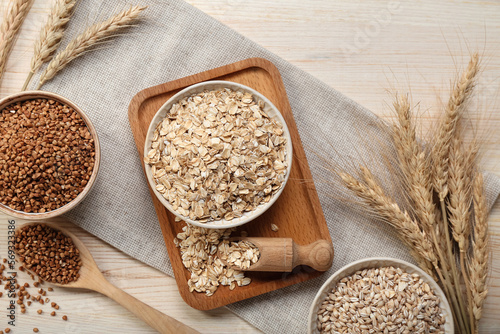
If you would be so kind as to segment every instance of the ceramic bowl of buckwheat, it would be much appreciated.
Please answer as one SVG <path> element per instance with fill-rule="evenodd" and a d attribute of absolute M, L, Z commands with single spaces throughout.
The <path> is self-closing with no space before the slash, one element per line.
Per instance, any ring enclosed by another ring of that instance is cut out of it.
<path fill-rule="evenodd" d="M 66 213 L 77 206 L 87 195 L 95 182 L 100 164 L 100 145 L 96 130 L 87 115 L 76 104 L 61 96 L 50 92 L 36 91 L 25 91 L 0 99 L 0 211 L 17 218 L 28 219 L 49 219 Z"/>
<path fill-rule="evenodd" d="M 454 325 L 451 309 L 444 293 L 434 279 L 420 268 L 403 260 L 392 258 L 368 258 L 353 262 L 341 268 L 328 279 L 319 290 L 310 308 L 308 327 L 308 334 L 325 333 L 454 333 Z"/>
<path fill-rule="evenodd" d="M 179 219 L 196 226 L 208 228 L 231 228 L 245 224 L 261 215 L 278 199 L 288 180 L 292 162 L 292 143 L 286 123 L 280 112 L 264 95 L 249 87 L 229 81 L 207 81 L 187 87 L 170 98 L 156 113 L 150 124 L 145 142 L 144 161 L 146 174 L 149 184 L 159 201 Z"/>

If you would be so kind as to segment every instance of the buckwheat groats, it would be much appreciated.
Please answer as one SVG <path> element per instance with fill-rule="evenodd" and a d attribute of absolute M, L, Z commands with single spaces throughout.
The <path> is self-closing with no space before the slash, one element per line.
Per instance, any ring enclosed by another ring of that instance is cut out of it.
<path fill-rule="evenodd" d="M 13 103 L 0 111 L 0 203 L 5 205 L 15 210 L 30 213 L 42 213 L 54 210 L 68 203 L 77 197 L 83 190 L 91 177 L 94 166 L 95 148 L 92 136 L 82 117 L 70 107 L 54 100 L 39 99 Z"/>
<path fill-rule="evenodd" d="M 45 281 L 54 283 L 65 284 L 75 281 L 80 277 L 79 271 L 82 264 L 79 251 L 70 237 L 64 235 L 63 233 L 43 224 L 30 224 L 16 231 L 16 241 L 15 246 L 16 252 L 25 268 L 36 273 L 39 277 Z"/>

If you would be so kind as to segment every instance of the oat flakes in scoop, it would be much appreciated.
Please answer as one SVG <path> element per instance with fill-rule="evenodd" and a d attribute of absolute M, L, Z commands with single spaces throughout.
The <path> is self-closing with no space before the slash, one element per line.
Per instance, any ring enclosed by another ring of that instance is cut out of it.
<path fill-rule="evenodd" d="M 173 206 L 173 210 L 186 217 L 202 222 L 224 219 L 231 220 L 253 210 L 260 204 L 268 202 L 284 183 L 287 169 L 285 145 L 286 141 L 281 124 L 270 118 L 263 110 L 264 104 L 261 100 L 257 102 L 251 94 L 228 89 L 201 92 L 183 99 L 172 106 L 163 121 L 158 124 L 155 130 L 151 148 L 144 160 L 152 167 L 152 173 L 156 183 L 156 189 Z"/>

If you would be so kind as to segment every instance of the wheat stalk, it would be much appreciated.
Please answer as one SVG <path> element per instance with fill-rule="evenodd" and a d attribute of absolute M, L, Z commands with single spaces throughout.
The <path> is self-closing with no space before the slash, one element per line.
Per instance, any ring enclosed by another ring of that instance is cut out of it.
<path fill-rule="evenodd" d="M 469 238 L 471 229 L 470 220 L 472 200 L 472 189 L 473 175 L 476 164 L 477 148 L 475 143 L 470 144 L 466 147 L 458 136 L 453 139 L 450 151 L 449 162 L 449 176 L 448 180 L 449 198 L 447 202 L 447 207 L 449 214 L 449 221 L 452 227 L 452 234 L 459 247 L 459 260 L 461 272 L 466 286 L 467 296 L 470 304 L 471 297 L 470 296 L 470 280 L 465 269 L 465 259 L 469 244 Z M 463 299 L 460 289 L 456 289 L 462 309 L 462 313 L 465 317 L 467 308 Z M 472 332 L 473 320 L 469 317 L 468 321 Z"/>
<path fill-rule="evenodd" d="M 396 97 L 393 105 L 397 115 L 397 123 L 393 124 L 392 135 L 398 158 L 398 162 L 404 177 L 403 184 L 406 188 L 413 205 L 413 211 L 417 219 L 416 223 L 419 223 L 424 232 L 429 236 L 433 249 L 437 254 L 441 266 L 444 278 L 443 284 L 447 284 L 446 288 L 450 293 L 455 294 L 452 285 L 457 285 L 456 275 L 450 275 L 450 270 L 454 269 L 450 264 L 446 256 L 447 251 L 443 249 L 436 233 L 441 231 L 442 227 L 437 224 L 443 221 L 436 218 L 436 207 L 434 203 L 429 161 L 424 150 L 417 140 L 416 129 L 411 113 L 411 106 L 409 101 L 407 95 Z M 461 320 L 465 325 L 465 321 Z M 459 302 L 461 297 L 458 297 Z"/>
<path fill-rule="evenodd" d="M 140 12 L 148 7 L 134 6 L 127 10 L 121 12 L 102 22 L 93 25 L 80 34 L 68 44 L 66 48 L 55 56 L 41 75 L 37 90 L 47 81 L 51 79 L 70 62 L 79 56 L 93 45 L 114 34 L 121 28 L 128 26 L 139 16 Z"/>
<path fill-rule="evenodd" d="M 41 31 L 39 37 L 34 46 L 34 54 L 31 60 L 30 68 L 30 72 L 23 86 L 22 90 L 26 89 L 32 77 L 39 69 L 43 63 L 47 62 L 51 59 L 53 54 L 59 46 L 65 30 L 65 25 L 69 22 L 76 0 L 57 0 L 52 9 L 45 25 Z"/>
<path fill-rule="evenodd" d="M 11 2 L 9 7 L 5 14 L 2 23 L 0 26 L 0 78 L 1 78 L 5 70 L 6 63 L 13 46 L 14 39 L 24 20 L 27 15 L 34 0 L 16 0 Z"/>
<path fill-rule="evenodd" d="M 472 303 L 471 308 L 475 322 L 474 323 L 475 332 L 478 333 L 478 322 L 481 318 L 482 314 L 482 307 L 488 291 L 486 281 L 488 273 L 489 254 L 488 233 L 488 213 L 484 191 L 484 181 L 481 173 L 477 173 L 476 177 L 474 178 L 473 189 L 474 217 L 475 224 L 473 230 L 474 234 L 472 244 L 473 242 L 472 255 L 468 267 L 468 271 L 470 279 L 471 287 Z"/>
<path fill-rule="evenodd" d="M 467 100 L 471 95 L 475 84 L 476 76 L 479 71 L 479 57 L 477 53 L 473 53 L 466 70 L 462 74 L 460 79 L 454 87 L 445 110 L 445 115 L 438 128 L 437 132 L 437 136 L 434 140 L 435 144 L 432 149 L 431 153 L 432 157 L 432 166 L 433 184 L 435 191 L 439 194 L 440 201 L 444 201 L 448 193 L 447 180 L 448 182 L 448 159 L 451 143 L 457 127 L 457 123 L 461 117 Z"/>
<path fill-rule="evenodd" d="M 459 300 L 461 310 L 460 315 L 464 315 L 465 311 L 465 307 L 459 285 L 459 276 L 450 236 L 445 200 L 449 192 L 448 184 L 449 174 L 449 158 L 452 142 L 456 135 L 458 124 L 463 115 L 468 100 L 472 94 L 479 68 L 479 57 L 477 53 L 473 53 L 467 67 L 456 84 L 455 84 L 445 109 L 444 117 L 438 127 L 434 144 L 431 150 L 432 166 L 432 179 L 433 187 L 439 197 L 443 221 L 443 232 L 447 248 L 448 263 L 450 266 L 455 289 Z M 468 317 L 464 319 L 467 330 L 468 328 Z"/>

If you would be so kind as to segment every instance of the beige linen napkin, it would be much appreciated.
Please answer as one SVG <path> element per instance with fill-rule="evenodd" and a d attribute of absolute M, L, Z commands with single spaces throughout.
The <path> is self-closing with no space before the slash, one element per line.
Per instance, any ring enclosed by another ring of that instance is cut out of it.
<path fill-rule="evenodd" d="M 335 260 L 332 268 L 319 278 L 231 305 L 228 308 L 266 333 L 305 333 L 308 310 L 319 287 L 338 268 L 348 263 L 365 257 L 380 256 L 395 257 L 411 261 L 408 251 L 385 225 L 371 222 L 349 205 L 328 195 L 335 191 L 326 181 L 330 175 L 322 168 L 315 152 L 329 153 L 329 144 L 343 156 L 354 156 L 355 149 L 375 153 L 379 150 L 378 143 L 388 140 L 377 125 L 378 120 L 372 113 L 326 85 L 181 0 L 137 1 L 133 3 L 149 5 L 140 24 L 130 28 L 124 35 L 113 39 L 110 43 L 74 61 L 43 88 L 62 95 L 78 104 L 89 116 L 95 125 L 102 144 L 102 165 L 95 188 L 82 204 L 68 216 L 78 225 L 133 257 L 172 275 L 172 271 L 129 124 L 127 112 L 129 103 L 133 96 L 142 89 L 251 57 L 263 57 L 274 63 L 281 72 L 296 121 L 309 161 L 335 248 Z M 103 19 L 125 7 L 129 3 L 107 0 L 80 0 L 62 44 L 66 43 L 94 21 L 90 18 Z M 492 204 L 500 191 L 500 183 L 497 177 L 487 177 L 488 197 Z M 371 140 L 360 140 L 359 132 Z"/>

